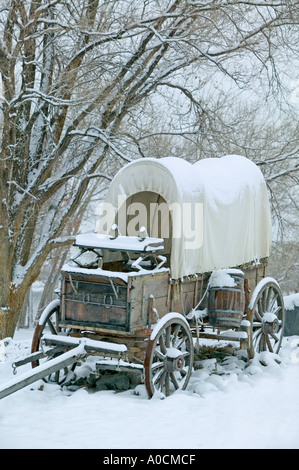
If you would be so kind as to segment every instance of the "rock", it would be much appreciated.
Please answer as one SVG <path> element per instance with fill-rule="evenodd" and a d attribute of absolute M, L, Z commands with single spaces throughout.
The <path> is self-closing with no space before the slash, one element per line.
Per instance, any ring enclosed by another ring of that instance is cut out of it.
<path fill-rule="evenodd" d="M 118 373 L 114 373 L 110 374 L 106 373 L 102 374 L 96 382 L 95 386 L 96 390 L 110 390 L 123 391 L 127 390 L 131 388 L 130 384 L 130 380 L 127 373 L 119 372 Z"/>

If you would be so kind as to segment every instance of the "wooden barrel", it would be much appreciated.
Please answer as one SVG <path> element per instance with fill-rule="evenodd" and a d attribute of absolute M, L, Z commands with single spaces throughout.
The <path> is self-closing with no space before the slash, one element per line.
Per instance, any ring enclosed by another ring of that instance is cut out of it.
<path fill-rule="evenodd" d="M 214 326 L 229 328 L 235 327 L 239 328 L 244 315 L 245 305 L 244 274 L 242 271 L 235 269 L 227 269 L 225 270 L 219 270 L 212 273 L 209 284 L 208 305 L 209 323 Z"/>

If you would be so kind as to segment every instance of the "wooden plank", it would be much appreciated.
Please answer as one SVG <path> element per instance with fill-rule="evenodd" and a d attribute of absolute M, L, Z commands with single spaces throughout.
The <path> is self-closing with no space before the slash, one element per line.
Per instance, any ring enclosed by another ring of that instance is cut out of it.
<path fill-rule="evenodd" d="M 231 335 L 220 334 L 216 334 L 203 332 L 199 332 L 199 338 L 211 339 L 229 341 L 246 341 L 247 339 L 247 333 L 245 337 L 245 335 L 244 332 L 240 332 L 240 335 L 230 336 Z"/>
<path fill-rule="evenodd" d="M 149 275 L 132 277 L 132 283 L 130 289 L 130 328 L 133 329 L 139 326 L 147 327 L 146 326 L 149 322 L 149 313 L 151 301 L 151 297 L 153 296 L 155 305 L 161 317 L 169 311 L 167 304 L 167 296 L 169 281 L 169 272 L 157 273 L 156 274 L 149 272 Z"/>
<path fill-rule="evenodd" d="M 85 269 L 86 272 L 72 271 L 69 272 L 65 271 L 61 271 L 62 276 L 69 280 L 83 281 L 88 282 L 92 282 L 104 284 L 109 284 L 111 278 L 116 283 L 123 286 L 127 286 L 127 282 L 122 278 L 123 273 L 119 273 L 119 278 L 117 275 L 117 271 L 113 276 L 111 271 L 106 277 L 104 271 L 100 271 L 97 273 L 95 273 L 91 270 Z"/>
<path fill-rule="evenodd" d="M 43 342 L 48 345 L 63 345 L 67 347 L 75 347 L 79 345 L 83 346 L 85 351 L 92 352 L 90 351 L 95 351 L 107 354 L 114 353 L 121 354 L 127 352 L 127 348 L 123 343 L 116 344 L 113 342 L 104 341 L 100 341 L 82 337 L 62 336 L 58 335 L 46 334 L 42 338 Z"/>
<path fill-rule="evenodd" d="M 82 322 L 87 325 L 92 324 L 107 325 L 107 327 L 128 329 L 128 315 L 127 292 L 127 286 L 110 280 L 106 283 L 100 282 L 93 282 L 80 279 L 75 280 L 76 285 L 68 279 L 65 280 L 64 296 L 62 298 L 64 316 L 61 318 L 65 321 L 74 323 L 79 322 L 77 326 L 82 326 Z"/>
<path fill-rule="evenodd" d="M 195 303 L 195 299 L 198 295 L 198 293 L 194 291 L 196 287 L 198 290 L 198 278 L 194 277 L 189 278 L 191 279 L 186 279 L 182 282 L 173 283 L 171 286 L 171 306 L 170 304 L 171 311 L 173 311 L 184 314 L 188 314 L 194 307 Z"/>
<path fill-rule="evenodd" d="M 141 374 L 143 374 L 143 365 L 128 363 L 127 364 L 123 362 L 121 364 L 117 363 L 99 362 L 96 365 L 97 370 L 107 370 L 121 372 L 133 372 Z"/>
<path fill-rule="evenodd" d="M 16 368 L 31 362 L 37 361 L 42 358 L 49 357 L 49 358 L 54 355 L 58 353 L 61 353 L 65 351 L 65 347 L 59 346 L 47 351 L 38 351 L 34 353 L 32 353 L 28 356 L 23 359 L 20 360 L 13 363 L 11 367 Z"/>
<path fill-rule="evenodd" d="M 260 260 L 259 264 L 255 264 L 254 262 L 238 267 L 244 272 L 246 278 L 249 280 L 249 286 L 252 292 L 254 288 L 255 288 L 259 281 L 266 277 L 266 271 L 268 262 L 267 258 L 263 258 L 265 259 Z"/>

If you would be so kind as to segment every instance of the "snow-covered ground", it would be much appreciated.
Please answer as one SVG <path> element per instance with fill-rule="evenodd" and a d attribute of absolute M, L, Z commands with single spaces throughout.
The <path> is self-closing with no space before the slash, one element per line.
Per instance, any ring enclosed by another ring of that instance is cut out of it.
<path fill-rule="evenodd" d="M 45 384 L 43 391 L 39 390 L 42 380 L 0 400 L 0 449 L 38 449 L 42 448 L 87 449 L 194 449 L 246 448 L 257 449 L 299 449 L 299 336 L 285 337 L 279 356 L 268 353 L 258 354 L 250 363 L 246 363 L 239 354 L 227 357 L 216 364 L 216 359 L 206 359 L 201 362 L 201 368 L 194 371 L 187 390 L 178 392 L 163 400 L 155 396 L 150 401 L 144 393 L 143 386 L 138 386 L 139 396 L 133 390 L 117 393 L 105 390 L 92 393 L 83 388 L 73 391 L 63 390 L 57 385 Z M 17 330 L 14 340 L 10 340 L 5 349 L 6 359 L 0 363 L 0 383 L 12 377 L 11 363 L 29 352 L 33 330 Z"/>

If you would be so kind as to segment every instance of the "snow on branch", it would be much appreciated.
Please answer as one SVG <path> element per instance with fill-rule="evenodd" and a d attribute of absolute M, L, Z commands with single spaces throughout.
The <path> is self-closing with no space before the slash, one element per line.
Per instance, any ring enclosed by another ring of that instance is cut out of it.
<path fill-rule="evenodd" d="M 286 6 L 285 5 L 290 2 L 282 1 L 267 1 L 263 2 L 258 0 L 257 1 L 253 0 L 226 0 L 217 2 L 217 7 L 221 8 L 225 8 L 231 6 L 241 5 L 245 5 L 257 7 L 274 8 Z M 200 8 L 202 10 L 215 10 L 215 0 L 210 0 L 209 2 L 189 1 L 189 5 Z M 298 0 L 292 3 L 295 5 L 299 3 Z"/>
<path fill-rule="evenodd" d="M 76 99 L 68 100 L 70 99 L 63 99 L 56 96 L 47 95 L 47 94 L 41 92 L 40 90 L 27 88 L 25 93 L 24 93 L 22 97 L 22 102 L 18 105 L 22 105 L 25 101 L 34 99 L 35 98 L 39 98 L 55 107 L 59 107 L 65 105 L 69 105 L 74 104 L 76 105 L 82 103 L 82 100 Z M 17 104 L 16 107 L 18 106 Z"/>
<path fill-rule="evenodd" d="M 86 131 L 81 131 L 75 130 L 70 132 L 69 135 L 79 135 L 86 136 L 94 138 L 101 140 L 104 144 L 108 145 L 108 147 L 122 159 L 127 162 L 130 162 L 132 159 L 126 155 L 112 143 L 110 139 L 103 130 L 97 127 L 90 126 Z M 96 133 L 93 133 L 89 131 L 92 130 L 96 131 Z"/>
<path fill-rule="evenodd" d="M 267 183 L 271 182 L 278 179 L 279 178 L 287 176 L 293 176 L 294 173 L 299 170 L 299 163 L 292 168 L 286 169 L 272 176 L 269 176 L 265 178 Z"/>
<path fill-rule="evenodd" d="M 49 240 L 49 244 L 54 246 L 55 247 L 67 245 L 74 242 L 76 237 L 74 236 L 69 236 L 67 237 L 60 237 L 54 238 Z"/>
<path fill-rule="evenodd" d="M 27 190 L 23 188 L 15 181 L 7 181 L 8 186 L 9 185 L 13 185 L 12 184 L 16 186 L 21 192 L 26 194 L 28 195 L 32 198 L 36 200 L 38 200 L 38 198 L 32 194 Z"/>

